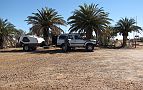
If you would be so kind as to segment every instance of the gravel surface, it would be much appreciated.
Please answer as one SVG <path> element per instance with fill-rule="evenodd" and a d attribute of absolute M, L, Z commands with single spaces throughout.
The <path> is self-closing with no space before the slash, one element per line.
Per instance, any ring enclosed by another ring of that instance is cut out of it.
<path fill-rule="evenodd" d="M 57 49 L 44 50 L 40 49 L 34 52 L 23 52 L 22 50 L 18 49 L 10 49 L 0 50 L 0 90 L 142 90 L 143 88 L 143 48 L 139 48 L 135 49 L 97 49 L 93 52 L 86 52 L 83 50 L 78 50 L 66 53 L 63 53 L 61 50 Z"/>

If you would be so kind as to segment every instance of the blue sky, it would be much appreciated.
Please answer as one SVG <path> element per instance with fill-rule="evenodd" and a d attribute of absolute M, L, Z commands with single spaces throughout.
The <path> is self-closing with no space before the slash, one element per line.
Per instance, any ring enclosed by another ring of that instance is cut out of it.
<path fill-rule="evenodd" d="M 33 12 L 37 12 L 37 9 L 39 9 L 39 10 L 44 7 L 47 7 L 52 8 L 57 10 L 59 14 L 63 16 L 66 21 L 68 17 L 72 15 L 72 11 L 73 11 L 76 9 L 78 9 L 78 6 L 83 4 L 85 3 L 89 4 L 93 3 L 95 4 L 99 4 L 99 7 L 103 7 L 103 9 L 107 12 L 109 12 L 109 17 L 113 19 L 112 25 L 114 25 L 117 21 L 123 17 L 134 18 L 136 19 L 137 16 L 137 21 L 139 26 L 143 27 L 143 10 L 142 12 L 143 4 L 143 0 L 0 0 L 0 18 L 7 19 L 17 27 L 15 28 L 22 29 L 28 32 L 29 31 L 30 25 L 26 25 L 28 24 L 23 20 L 26 20 L 28 15 L 29 16 L 32 15 Z M 66 33 L 69 27 L 61 27 L 66 31 Z"/>

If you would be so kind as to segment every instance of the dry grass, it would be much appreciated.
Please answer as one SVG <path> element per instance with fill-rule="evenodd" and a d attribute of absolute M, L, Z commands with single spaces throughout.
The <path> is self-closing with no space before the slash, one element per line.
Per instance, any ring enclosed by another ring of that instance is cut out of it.
<path fill-rule="evenodd" d="M 143 53 L 143 48 L 139 48 L 135 49 L 100 49 L 96 50 L 93 52 L 85 52 L 81 50 L 79 51 L 75 51 L 67 53 L 63 53 L 59 49 L 43 50 L 40 49 L 35 52 L 24 52 L 19 49 L 11 49 L 1 50 L 0 55 L 0 90 L 139 90 L 143 89 L 143 58 L 142 51 Z"/>

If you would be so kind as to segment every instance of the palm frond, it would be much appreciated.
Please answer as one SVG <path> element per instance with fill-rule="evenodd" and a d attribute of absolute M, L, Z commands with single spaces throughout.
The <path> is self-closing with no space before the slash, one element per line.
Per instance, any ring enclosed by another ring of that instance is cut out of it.
<path fill-rule="evenodd" d="M 44 30 L 47 30 L 45 29 L 49 30 L 51 28 L 53 29 L 53 27 L 57 27 L 59 25 L 66 25 L 66 21 L 62 18 L 64 17 L 60 17 L 62 16 L 57 14 L 59 13 L 55 11 L 57 10 L 50 8 L 47 7 L 43 8 L 41 10 L 37 9 L 38 12 L 36 13 L 32 13 L 33 16 L 29 16 L 27 17 L 28 19 L 24 21 L 27 21 L 28 24 L 32 24 L 31 31 L 36 34 L 39 35 L 44 35 Z M 53 30 L 59 30 L 57 28 Z"/>
<path fill-rule="evenodd" d="M 67 21 L 68 19 L 68 23 L 71 27 L 69 29 L 70 32 L 83 32 L 87 33 L 88 32 L 92 32 L 97 30 L 101 30 L 105 28 L 104 27 L 108 26 L 108 23 L 109 25 L 111 20 L 112 19 L 108 18 L 108 15 L 109 13 L 104 12 L 103 7 L 99 8 L 98 9 L 98 4 L 93 4 L 87 5 L 89 4 L 83 4 L 85 5 L 80 5 L 79 8 L 79 10 L 75 9 L 77 10 L 73 11 L 73 15 L 68 18 Z"/>

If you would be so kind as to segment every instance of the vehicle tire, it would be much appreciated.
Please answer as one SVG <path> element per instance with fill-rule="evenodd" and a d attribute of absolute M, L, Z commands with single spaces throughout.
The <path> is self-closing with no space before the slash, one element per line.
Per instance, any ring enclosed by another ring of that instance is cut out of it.
<path fill-rule="evenodd" d="M 30 49 L 28 45 L 24 45 L 23 48 L 24 51 L 29 51 Z"/>
<path fill-rule="evenodd" d="M 69 51 L 68 50 L 68 46 L 65 44 L 62 45 L 62 50 L 65 52 Z"/>
<path fill-rule="evenodd" d="M 94 49 L 94 45 L 92 44 L 87 44 L 86 47 L 86 51 L 93 51 Z"/>
<path fill-rule="evenodd" d="M 43 41 L 40 45 L 40 47 L 46 46 L 45 42 Z"/>

